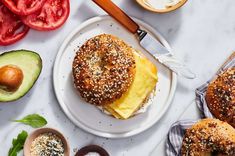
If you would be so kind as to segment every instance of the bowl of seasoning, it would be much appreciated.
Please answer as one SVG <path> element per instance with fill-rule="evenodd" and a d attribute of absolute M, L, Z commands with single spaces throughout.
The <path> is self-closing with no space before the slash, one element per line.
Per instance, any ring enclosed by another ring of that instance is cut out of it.
<path fill-rule="evenodd" d="M 40 128 L 42 129 L 38 129 L 31 133 L 27 139 L 26 140 L 24 146 L 24 156 L 69 156 L 70 154 L 70 149 L 67 141 L 63 135 L 63 134 L 56 130 L 51 128 Z"/>
<path fill-rule="evenodd" d="M 78 151 L 75 156 L 110 156 L 108 152 L 103 148 L 97 145 L 90 145 L 86 146 L 82 148 L 79 150 Z"/>
<path fill-rule="evenodd" d="M 144 8 L 150 11 L 158 13 L 165 13 L 173 11 L 179 8 L 184 5 L 187 1 L 188 0 L 136 0 L 139 5 L 140 5 Z"/>

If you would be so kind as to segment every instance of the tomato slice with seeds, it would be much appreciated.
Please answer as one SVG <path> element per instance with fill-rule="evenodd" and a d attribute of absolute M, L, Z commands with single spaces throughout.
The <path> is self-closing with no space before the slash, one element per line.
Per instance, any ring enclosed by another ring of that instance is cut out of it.
<path fill-rule="evenodd" d="M 5 45 L 3 46 L 9 45 L 16 42 L 21 39 L 26 35 L 29 30 L 29 27 L 23 24 L 19 17 L 11 12 L 11 11 L 0 2 L 0 45 Z"/>
<path fill-rule="evenodd" d="M 42 31 L 47 31 L 56 29 L 62 25 L 64 24 L 68 17 L 70 12 L 70 7 L 69 0 L 47 0 L 44 4 L 42 8 L 38 11 L 30 15 L 26 16 L 22 16 L 22 20 L 25 24 L 34 29 Z"/>
<path fill-rule="evenodd" d="M 18 15 L 28 15 L 33 13 L 41 9 L 41 8 L 45 2 L 47 0 L 2 0 L 2 1 L 6 7 L 14 13 Z"/>

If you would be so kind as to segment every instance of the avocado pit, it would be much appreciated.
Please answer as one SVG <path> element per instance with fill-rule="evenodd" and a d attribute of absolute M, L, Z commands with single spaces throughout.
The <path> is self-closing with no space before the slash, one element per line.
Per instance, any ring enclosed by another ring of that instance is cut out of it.
<path fill-rule="evenodd" d="M 24 77 L 23 72 L 18 66 L 12 65 L 6 65 L 0 68 L 0 88 L 8 92 L 13 92 L 17 90 L 20 86 L 22 84 L 23 78 Z"/>

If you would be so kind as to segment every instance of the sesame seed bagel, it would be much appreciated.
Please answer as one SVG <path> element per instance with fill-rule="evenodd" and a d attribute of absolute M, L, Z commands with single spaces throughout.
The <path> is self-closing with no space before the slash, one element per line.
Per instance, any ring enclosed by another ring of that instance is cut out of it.
<path fill-rule="evenodd" d="M 210 83 L 207 90 L 205 98 L 209 109 L 214 116 L 219 119 L 223 121 L 225 121 L 232 125 L 234 128 L 235 126 L 235 68 L 232 68 L 227 70 L 223 73 L 219 75 L 218 76 L 215 80 Z"/>
<path fill-rule="evenodd" d="M 114 36 L 106 34 L 102 34 L 94 37 L 88 40 L 85 44 L 81 46 L 76 55 L 73 62 L 73 74 L 75 87 L 79 91 L 81 96 L 88 102 L 95 105 L 100 105 L 98 106 L 109 104 L 120 98 L 129 88 L 133 81 L 135 73 L 135 61 L 133 53 L 134 49 L 133 49 L 120 39 Z"/>
<path fill-rule="evenodd" d="M 191 127 L 191 128 L 187 129 L 183 140 L 181 152 L 182 156 L 207 156 L 212 155 L 235 156 L 235 129 L 230 125 L 226 122 L 221 121 L 217 119 L 211 119 L 207 118 L 209 119 L 204 119 L 198 122 Z"/>

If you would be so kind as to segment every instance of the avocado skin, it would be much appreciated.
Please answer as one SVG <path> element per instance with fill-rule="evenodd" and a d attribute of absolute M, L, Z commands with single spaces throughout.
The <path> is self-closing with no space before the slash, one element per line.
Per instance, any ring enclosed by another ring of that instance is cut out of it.
<path fill-rule="evenodd" d="M 33 55 L 37 56 L 38 62 L 37 66 L 38 66 L 39 69 L 37 74 L 34 80 L 30 86 L 30 87 L 20 95 L 15 98 L 13 98 L 9 100 L 2 98 L 1 99 L 2 94 L 1 96 L 2 93 L 0 93 L 0 102 L 11 102 L 16 101 L 26 95 L 31 89 L 34 85 L 38 79 L 41 73 L 43 66 L 42 60 L 40 56 L 37 52 L 32 51 L 23 49 L 19 49 L 21 50 L 13 50 L 5 52 L 1 54 L 0 53 L 0 58 L 4 57 L 8 55 L 13 55 L 15 52 L 16 56 L 18 53 L 29 53 L 29 55 Z M 1 60 L 0 62 L 0 68 L 1 66 Z M 20 88 L 16 91 L 17 92 Z M 15 65 L 17 65 L 16 63 Z"/>

